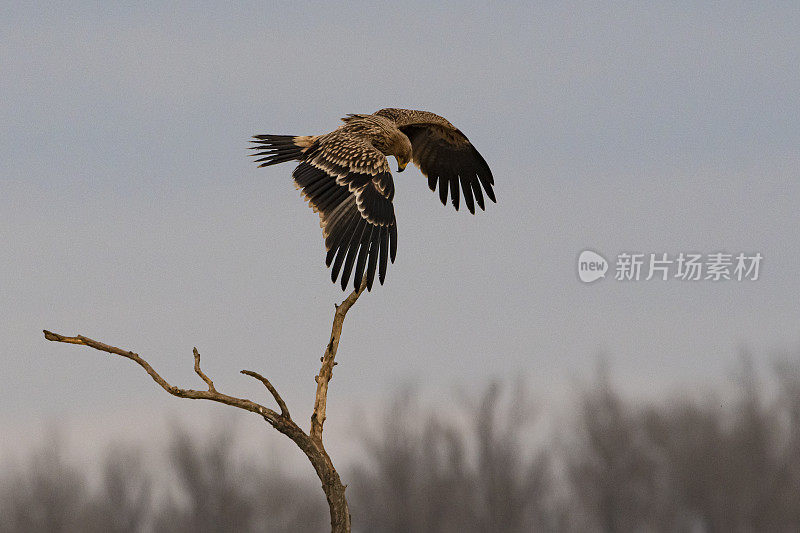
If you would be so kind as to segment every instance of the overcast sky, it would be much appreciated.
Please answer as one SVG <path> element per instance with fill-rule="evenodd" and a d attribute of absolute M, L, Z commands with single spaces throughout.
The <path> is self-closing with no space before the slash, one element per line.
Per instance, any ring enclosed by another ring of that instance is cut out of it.
<path fill-rule="evenodd" d="M 317 215 L 307 208 L 292 184 L 289 164 L 259 170 L 247 156 L 248 138 L 255 133 L 316 134 L 332 130 L 344 114 L 398 106 L 441 113 L 468 135 L 494 171 L 498 203 L 475 215 L 443 207 L 416 168 L 395 176 L 399 246 L 385 283 L 363 297 L 347 318 L 331 393 L 330 417 L 340 406 L 382 400 L 404 382 L 433 390 L 522 374 L 542 390 L 571 386 L 574 376 L 590 375 L 599 352 L 608 355 L 620 384 L 634 392 L 718 382 L 727 376 L 740 348 L 749 347 L 761 361 L 800 345 L 800 70 L 800 11 L 795 3 L 635 3 L 516 4 L 396 2 L 385 8 L 333 3 L 217 3 L 5 2 L 0 7 L 0 317 L 0 430 L 58 418 L 89 423 L 124 413 L 180 412 L 188 401 L 169 399 L 134 365 L 91 350 L 43 341 L 41 329 L 88 336 L 141 353 L 175 385 L 200 387 L 191 369 L 191 348 L 197 346 L 219 388 L 233 395 L 264 395 L 237 372 L 246 367 L 270 376 L 296 411 L 310 410 L 318 361 L 330 333 L 333 305 L 345 295 L 329 280 Z M 577 279 L 576 258 L 583 249 L 597 250 L 612 262 L 618 253 L 760 252 L 764 258 L 757 282 L 614 281 L 613 275 L 588 286 Z"/>

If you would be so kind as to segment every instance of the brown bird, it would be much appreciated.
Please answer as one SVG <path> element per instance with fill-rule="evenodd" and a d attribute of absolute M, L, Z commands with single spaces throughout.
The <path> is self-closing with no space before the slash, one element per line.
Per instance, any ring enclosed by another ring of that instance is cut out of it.
<path fill-rule="evenodd" d="M 371 290 L 377 267 L 380 284 L 384 283 L 388 257 L 394 262 L 397 244 L 397 231 L 393 204 L 394 186 L 387 156 L 395 156 L 400 173 L 411 160 L 428 179 L 429 188 L 434 192 L 438 183 L 441 202 L 446 205 L 449 190 L 453 206 L 458 210 L 461 193 L 470 212 L 474 214 L 476 205 L 485 210 L 484 191 L 491 201 L 496 202 L 493 186 L 494 182 L 489 166 L 463 133 L 442 117 L 431 112 L 388 108 L 370 115 L 351 114 L 341 120 L 345 123 L 330 133 L 315 136 L 255 135 L 252 148 L 260 167 L 296 160 L 301 162 L 292 173 L 296 186 L 319 216 L 327 250 L 326 265 L 332 267 L 331 278 L 334 283 L 341 272 L 341 287 L 345 289 L 354 266 L 353 284 L 356 289 L 366 275 L 367 289 Z"/>

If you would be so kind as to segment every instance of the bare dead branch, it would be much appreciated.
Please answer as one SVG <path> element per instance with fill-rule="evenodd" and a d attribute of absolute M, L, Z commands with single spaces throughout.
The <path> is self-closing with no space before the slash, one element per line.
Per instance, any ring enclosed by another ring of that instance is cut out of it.
<path fill-rule="evenodd" d="M 246 370 L 240 372 L 262 382 L 274 398 L 281 410 L 280 414 L 262 405 L 247 399 L 230 396 L 217 391 L 211 379 L 200 368 L 200 353 L 194 348 L 194 372 L 209 386 L 207 391 L 180 388 L 170 384 L 144 359 L 134 352 L 109 345 L 81 335 L 70 337 L 44 330 L 45 339 L 50 341 L 81 345 L 129 359 L 141 366 L 154 381 L 171 395 L 183 398 L 204 399 L 225 404 L 258 414 L 273 427 L 290 438 L 306 455 L 320 478 L 330 508 L 332 533 L 350 532 L 350 514 L 345 495 L 345 488 L 330 458 L 324 448 L 322 440 L 322 430 L 326 415 L 326 402 L 328 389 L 345 315 L 366 288 L 366 278 L 363 278 L 358 290 L 353 291 L 336 309 L 333 322 L 331 337 L 323 356 L 321 369 L 316 378 L 317 388 L 310 433 L 305 433 L 291 418 L 284 400 L 269 380 L 257 372 Z"/>
<path fill-rule="evenodd" d="M 311 425 L 310 436 L 319 447 L 324 449 L 322 439 L 323 424 L 326 418 L 326 412 L 327 392 L 329 383 L 332 378 L 332 373 L 342 328 L 346 314 L 366 288 L 366 277 L 363 277 L 359 289 L 352 292 L 341 304 L 337 306 L 333 321 L 331 337 L 321 361 L 322 365 L 319 373 L 316 377 L 317 387 L 314 408 L 311 419 Z"/>
<path fill-rule="evenodd" d="M 44 330 L 44 335 L 47 340 L 87 346 L 105 352 L 121 356 L 132 360 L 141 366 L 156 383 L 169 393 L 178 397 L 196 399 L 204 399 L 226 404 L 261 415 L 268 422 L 275 427 L 280 421 L 280 415 L 274 411 L 268 408 L 250 400 L 229 396 L 216 391 L 213 386 L 213 382 L 199 370 L 199 353 L 194 349 L 195 370 L 209 386 L 209 391 L 201 391 L 190 389 L 183 389 L 170 384 L 145 360 L 136 353 L 118 348 L 89 338 L 81 335 L 70 337 Z"/>
<path fill-rule="evenodd" d="M 268 379 L 256 372 L 248 370 L 243 370 L 239 373 L 250 376 L 262 382 L 271 394 L 281 410 L 282 417 L 291 418 L 289 411 L 284 401 L 278 392 Z"/>
<path fill-rule="evenodd" d="M 196 347 L 193 348 L 194 362 L 194 370 L 208 386 L 208 390 L 212 392 L 216 392 L 213 381 L 204 374 L 200 367 L 200 355 Z"/>

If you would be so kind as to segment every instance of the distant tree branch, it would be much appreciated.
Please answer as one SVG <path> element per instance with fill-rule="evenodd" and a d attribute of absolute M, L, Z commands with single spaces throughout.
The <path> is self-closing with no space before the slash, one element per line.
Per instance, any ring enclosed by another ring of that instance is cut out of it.
<path fill-rule="evenodd" d="M 367 286 L 365 277 L 359 288 L 351 293 L 336 309 L 333 322 L 331 337 L 323 356 L 321 369 L 316 377 L 317 387 L 310 432 L 306 433 L 291 418 L 287 405 L 277 390 L 267 378 L 252 370 L 242 370 L 241 373 L 257 379 L 267 388 L 279 407 L 280 413 L 251 400 L 227 395 L 217 391 L 212 380 L 200 368 L 200 355 L 197 348 L 193 349 L 195 372 L 208 387 L 207 391 L 180 388 L 170 384 L 144 359 L 136 353 L 106 344 L 81 335 L 70 337 L 44 330 L 45 340 L 87 346 L 100 351 L 125 357 L 139 364 L 155 382 L 171 395 L 183 398 L 211 400 L 258 414 L 273 427 L 291 439 L 308 457 L 321 481 L 330 508 L 332 532 L 337 533 L 350 531 L 350 516 L 345 494 L 345 488 L 323 445 L 322 430 L 326 415 L 327 393 L 345 316 Z"/>

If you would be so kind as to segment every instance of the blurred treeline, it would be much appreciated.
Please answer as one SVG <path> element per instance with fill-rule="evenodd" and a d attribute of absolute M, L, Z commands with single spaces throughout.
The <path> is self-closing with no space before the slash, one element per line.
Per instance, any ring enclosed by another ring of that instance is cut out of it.
<path fill-rule="evenodd" d="M 447 411 L 425 409 L 411 392 L 401 395 L 385 407 L 382 421 L 355 437 L 366 452 L 355 464 L 339 466 L 347 486 L 355 532 L 685 531 L 690 532 L 800 531 L 800 364 L 782 363 L 765 379 L 759 379 L 751 366 L 744 364 L 733 392 L 681 395 L 645 403 L 626 399 L 614 389 L 604 370 L 593 383 L 576 392 L 576 408 L 545 430 L 537 429 L 537 405 L 526 396 L 525 387 L 493 384 L 475 394 L 462 394 Z M 44 446 L 23 465 L 4 465 L 0 473 L 0 532 L 82 532 L 329 531 L 327 508 L 318 482 L 297 479 L 284 469 L 255 466 L 239 455 L 230 433 L 199 438 L 181 430 L 174 437 L 164 458 L 178 491 L 159 488 L 151 468 L 144 464 L 142 450 L 113 451 L 98 460 L 102 473 L 97 483 L 63 459 L 54 442 Z"/>

